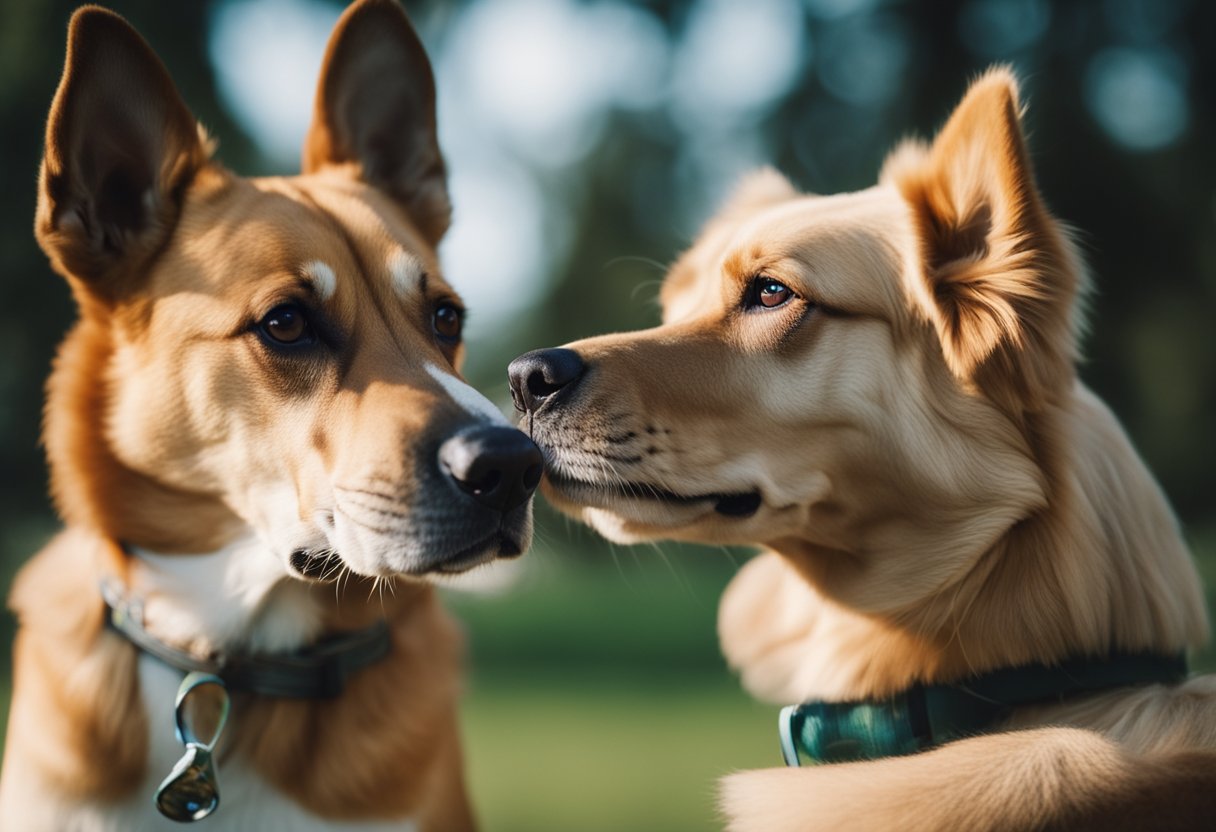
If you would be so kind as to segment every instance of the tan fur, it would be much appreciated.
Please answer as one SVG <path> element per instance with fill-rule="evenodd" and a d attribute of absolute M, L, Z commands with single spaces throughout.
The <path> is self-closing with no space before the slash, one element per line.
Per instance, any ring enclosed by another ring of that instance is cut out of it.
<path fill-rule="evenodd" d="M 355 676 L 343 696 L 336 700 L 254 700 L 242 717 L 261 730 L 239 736 L 236 752 L 248 756 L 271 784 L 322 816 L 336 818 L 380 818 L 424 812 L 433 815 L 427 827 L 440 830 L 472 828 L 473 822 L 464 790 L 455 703 L 460 692 L 461 639 L 451 619 L 441 610 L 433 588 L 402 585 L 383 604 L 392 624 L 393 655 L 373 671 Z M 346 602 L 366 617 L 367 583 L 349 584 Z M 344 621 L 339 607 L 330 626 L 337 631 L 371 623 L 365 620 Z"/>
<path fill-rule="evenodd" d="M 56 537 L 20 575 L 12 590 L 13 606 L 22 624 L 14 649 L 14 695 L 7 736 L 4 768 L 19 765 L 41 768 L 57 790 L 74 799 L 93 795 L 119 799 L 142 774 L 147 752 L 147 726 L 139 691 L 135 649 L 127 642 L 103 630 L 103 604 L 95 588 L 111 557 L 110 545 L 79 531 L 68 531 Z M 95 762 L 102 752 L 107 762 L 99 767 Z"/>
<path fill-rule="evenodd" d="M 431 328 L 435 308 L 460 301 L 442 277 L 435 250 L 450 216 L 444 167 L 435 137 L 433 81 L 425 54 L 404 13 L 393 0 L 358 0 L 339 20 L 325 58 L 302 176 L 244 179 L 222 168 L 155 54 L 120 17 L 97 7 L 82 8 L 71 20 L 64 73 L 49 116 L 36 222 L 36 236 L 78 301 L 80 316 L 61 348 L 48 386 L 44 432 L 55 502 L 67 528 L 23 569 L 10 598 L 19 620 L 14 695 L 0 793 L 0 824 L 24 828 L 112 828 L 117 812 L 151 811 L 149 756 L 174 750 L 149 744 L 169 727 L 148 720 L 167 703 L 146 701 L 144 662 L 126 640 L 103 628 L 102 579 L 116 579 L 145 601 L 146 626 L 153 635 L 194 653 L 288 650 L 388 618 L 392 644 L 388 658 L 353 675 L 343 696 L 332 700 L 269 699 L 237 694 L 219 769 L 237 761 L 313 816 L 334 821 L 392 820 L 426 830 L 467 830 L 474 825 L 464 788 L 457 718 L 462 640 L 425 579 L 436 556 L 488 547 L 481 516 L 442 486 L 434 449 L 454 430 L 481 421 L 453 394 L 464 347 Z M 258 332 L 262 318 L 285 302 L 305 309 L 322 345 L 304 353 L 279 349 Z M 216 553 L 241 567 L 208 579 L 217 594 L 184 608 L 191 584 L 157 585 L 161 574 L 206 553 Z M 340 553 L 337 582 L 308 584 L 291 558 L 296 551 Z M 496 520 L 522 550 L 531 531 L 526 503 Z"/>
<path fill-rule="evenodd" d="M 1036 188 L 1021 127 L 1017 85 L 1009 70 L 997 69 L 978 79 L 932 144 L 906 143 L 889 158 L 878 186 L 852 194 L 801 197 L 767 171 L 747 182 L 673 267 L 662 292 L 664 322 L 655 329 L 570 343 L 588 367 L 578 382 L 530 416 L 534 435 L 549 459 L 546 493 L 556 505 L 622 543 L 659 538 L 762 545 L 769 550 L 742 568 L 722 600 L 719 638 L 750 692 L 776 703 L 883 696 L 918 682 L 948 681 L 987 669 L 1123 650 L 1171 653 L 1202 643 L 1208 632 L 1199 580 L 1168 504 L 1113 416 L 1076 378 L 1078 307 L 1086 276 L 1064 228 L 1048 213 Z M 868 763 L 747 773 L 727 779 L 722 805 L 731 829 L 1024 829 L 1203 828 L 1216 810 L 1216 680 L 1204 676 L 1174 688 L 1153 686 L 1016 712 L 1006 733 L 969 740 L 916 756 Z M 747 308 L 748 288 L 761 276 L 793 289 L 794 299 L 777 309 Z M 759 494 L 760 508 L 745 518 L 714 511 L 723 495 Z"/>
<path fill-rule="evenodd" d="M 760 832 L 785 829 L 878 830 L 921 832 L 958 829 L 1015 832 L 1022 830 L 1101 830 L 1107 832 L 1198 830 L 1209 829 L 1216 798 L 1211 792 L 1213 755 L 1194 752 L 1171 754 L 1131 754 L 1096 733 L 1072 728 L 1043 728 L 962 740 L 916 756 L 805 769 L 767 770 L 729 776 L 723 784 L 722 799 L 731 832 Z"/>

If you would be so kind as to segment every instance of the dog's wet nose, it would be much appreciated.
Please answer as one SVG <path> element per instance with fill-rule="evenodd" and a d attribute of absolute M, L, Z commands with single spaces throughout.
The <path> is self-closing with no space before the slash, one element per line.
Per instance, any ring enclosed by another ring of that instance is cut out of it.
<path fill-rule="evenodd" d="M 565 387 L 578 380 L 583 374 L 586 368 L 580 356 L 573 350 L 562 348 L 534 350 L 518 357 L 509 364 L 508 372 L 513 399 L 516 409 L 522 412 L 534 412 L 547 400 Z"/>
<path fill-rule="evenodd" d="M 543 457 L 538 447 L 523 433 L 513 428 L 490 426 L 462 431 L 444 442 L 439 449 L 440 466 L 453 480 L 459 489 L 484 506 L 505 512 L 522 505 L 538 487 L 543 471 Z"/>

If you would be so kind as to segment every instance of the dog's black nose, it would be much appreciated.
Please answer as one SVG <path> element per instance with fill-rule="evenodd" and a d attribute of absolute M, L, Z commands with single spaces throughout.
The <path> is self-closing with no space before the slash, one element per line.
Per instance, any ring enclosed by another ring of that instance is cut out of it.
<path fill-rule="evenodd" d="M 439 465 L 453 480 L 459 489 L 484 506 L 505 512 L 525 503 L 539 485 L 543 471 L 543 457 L 538 447 L 523 433 L 513 428 L 490 426 L 464 430 L 448 439 L 439 447 Z"/>
<path fill-rule="evenodd" d="M 552 396 L 581 377 L 586 368 L 580 356 L 573 350 L 562 348 L 534 350 L 521 356 L 511 362 L 508 368 L 512 396 L 516 409 L 522 412 L 534 412 Z"/>

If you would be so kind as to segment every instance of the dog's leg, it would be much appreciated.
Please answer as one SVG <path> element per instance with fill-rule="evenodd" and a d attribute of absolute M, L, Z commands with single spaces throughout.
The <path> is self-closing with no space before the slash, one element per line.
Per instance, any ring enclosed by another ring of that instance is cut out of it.
<path fill-rule="evenodd" d="M 426 809 L 417 819 L 422 829 L 438 829 L 447 832 L 474 832 L 478 827 L 464 781 L 464 763 L 460 743 L 452 742 L 443 744 L 437 751 L 432 784 L 427 788 L 431 798 Z M 459 726 L 453 717 L 447 735 L 454 738 L 459 736 Z"/>
<path fill-rule="evenodd" d="M 1136 756 L 1095 732 L 1070 728 L 1045 728 L 962 740 L 925 753 L 870 762 L 755 771 L 731 775 L 722 782 L 721 805 L 730 832 L 803 832 L 807 830 L 971 830 L 975 832 L 1013 832 L 1017 830 L 1103 830 L 1209 830 L 1216 818 L 1216 754 L 1201 752 L 1160 753 Z"/>

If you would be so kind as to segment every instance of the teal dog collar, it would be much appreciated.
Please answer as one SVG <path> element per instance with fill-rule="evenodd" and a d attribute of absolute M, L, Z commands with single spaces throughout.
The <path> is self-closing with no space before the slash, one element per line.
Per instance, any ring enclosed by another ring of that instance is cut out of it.
<path fill-rule="evenodd" d="M 1018 706 L 1059 702 L 1074 696 L 1122 687 L 1152 684 L 1173 684 L 1184 680 L 1188 672 L 1184 655 L 1116 654 L 1104 659 L 1091 658 L 1070 660 L 1054 666 L 1037 664 L 991 671 L 951 684 L 915 685 L 888 698 L 840 702 L 812 701 L 783 708 L 778 719 L 783 757 L 787 765 L 845 762 L 911 754 L 956 739 L 988 731 Z"/>

